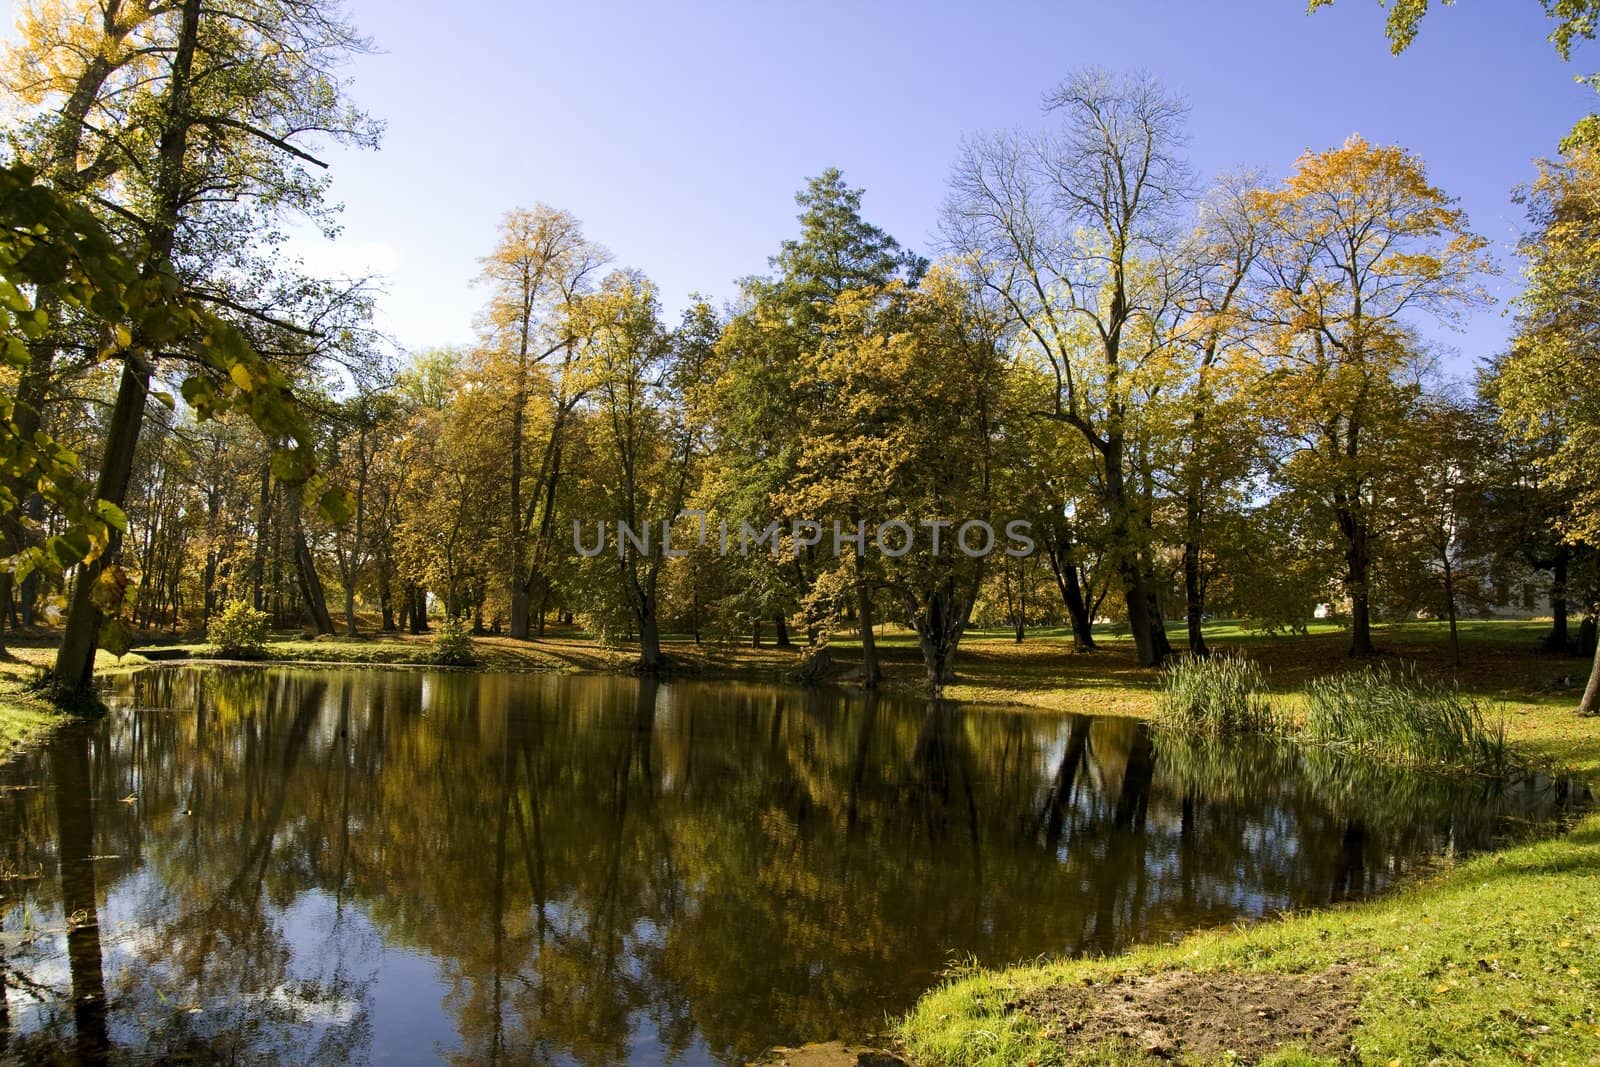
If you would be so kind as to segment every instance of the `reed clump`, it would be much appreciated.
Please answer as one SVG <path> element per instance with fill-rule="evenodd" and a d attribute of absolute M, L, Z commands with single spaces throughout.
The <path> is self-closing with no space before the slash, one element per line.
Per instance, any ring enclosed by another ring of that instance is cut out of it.
<path fill-rule="evenodd" d="M 1421 766 L 1439 766 L 1498 774 L 1507 769 L 1508 755 L 1503 722 L 1493 715 L 1492 703 L 1463 692 L 1457 685 L 1427 678 L 1412 665 L 1396 669 L 1380 663 L 1364 669 L 1312 680 L 1305 688 L 1306 710 L 1294 733 L 1305 742 L 1343 748 L 1372 758 Z"/>
<path fill-rule="evenodd" d="M 1163 673 L 1158 701 L 1158 723 L 1173 728 L 1212 736 L 1272 732 L 1278 728 L 1278 721 L 1272 706 L 1266 676 L 1254 661 L 1238 654 L 1220 653 L 1205 657 L 1186 655 L 1174 661 Z"/>

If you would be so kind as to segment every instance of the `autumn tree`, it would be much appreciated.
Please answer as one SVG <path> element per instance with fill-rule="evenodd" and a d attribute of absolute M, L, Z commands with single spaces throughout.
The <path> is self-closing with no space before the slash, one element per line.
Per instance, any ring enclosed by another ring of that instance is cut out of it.
<path fill-rule="evenodd" d="M 1541 164 L 1540 175 L 1524 195 L 1534 229 L 1521 246 L 1526 261 L 1527 289 L 1519 301 L 1518 328 L 1510 354 L 1497 365 L 1496 395 L 1506 427 L 1523 441 L 1544 444 L 1537 454 L 1541 471 L 1553 490 L 1569 496 L 1573 506 L 1560 517 L 1559 531 L 1568 543 L 1593 549 L 1600 547 L 1600 480 L 1596 480 L 1594 458 L 1600 435 L 1600 325 L 1593 298 L 1600 273 L 1600 158 L 1592 148 L 1578 147 L 1560 161 Z M 1594 715 L 1600 708 L 1600 655 L 1598 651 L 1579 712 Z M 1591 614 L 1597 605 L 1585 605 Z"/>
<path fill-rule="evenodd" d="M 498 244 L 482 261 L 482 281 L 490 287 L 490 300 L 483 313 L 484 357 L 500 371 L 505 402 L 504 443 L 509 461 L 505 503 L 507 559 L 504 580 L 510 591 L 510 636 L 525 639 L 531 636 L 534 596 L 549 587 L 548 568 L 554 542 L 555 503 L 560 486 L 567 425 L 579 396 L 571 376 L 576 341 L 570 319 L 573 302 L 591 287 L 599 270 L 611 259 L 608 252 L 584 238 L 580 222 L 568 212 L 540 204 L 505 214 Z"/>
<path fill-rule="evenodd" d="M 655 286 L 637 272 L 616 271 L 574 308 L 579 335 L 585 339 L 579 358 L 584 379 L 584 496 L 597 510 L 592 522 L 605 522 L 613 535 L 592 566 L 619 595 L 641 647 L 637 669 L 651 674 L 669 665 L 662 652 L 660 628 L 663 567 L 674 551 L 671 532 L 690 493 L 695 464 L 700 455 L 696 397 L 720 327 L 710 307 L 702 302 L 691 308 L 677 332 L 661 327 Z M 591 591 L 605 608 L 605 587 Z M 680 547 L 691 537 L 679 526 Z"/>
<path fill-rule="evenodd" d="M 719 413 L 719 435 L 727 446 L 727 461 L 718 479 L 728 519 L 761 528 L 774 519 L 784 522 L 806 517 L 773 513 L 772 500 L 793 475 L 797 442 L 807 433 L 793 399 L 805 386 L 800 365 L 822 342 L 822 332 L 834 302 L 847 291 L 884 285 L 897 278 L 915 281 L 926 264 L 861 215 L 863 190 L 849 187 L 839 169 L 828 168 L 796 195 L 800 236 L 786 241 L 771 262 L 775 275 L 744 280 L 742 306 L 723 334 L 719 392 L 726 400 Z M 772 614 L 780 644 L 788 644 L 786 614 L 815 581 L 814 553 L 789 559 L 777 573 L 760 559 L 749 564 L 758 573 L 751 587 L 767 589 L 771 594 L 760 607 Z M 863 668 L 870 679 L 877 674 L 868 624 L 862 631 L 868 661 Z"/>
<path fill-rule="evenodd" d="M 99 196 L 149 287 L 170 287 L 181 280 L 192 297 L 240 325 L 296 329 L 240 295 L 263 287 L 220 269 L 260 253 L 263 223 L 292 211 L 318 217 L 324 181 L 304 168 L 323 165 L 305 148 L 308 137 L 371 144 L 377 128 L 349 105 L 337 64 L 365 43 L 324 5 L 286 0 L 186 0 L 168 5 L 126 5 L 105 1 L 36 8 L 36 28 L 12 56 L 13 69 L 32 63 L 50 75 L 34 87 L 42 156 L 58 174 L 72 173 L 86 185 L 84 154 L 103 162 L 117 180 Z M 217 356 L 222 337 L 205 316 L 167 313 L 124 323 L 128 344 L 116 350 L 120 376 L 97 477 L 96 496 L 114 505 L 124 501 L 147 400 L 164 360 L 189 358 L 200 372 L 186 378 L 185 398 L 206 416 L 231 389 L 247 395 L 252 415 L 280 445 L 280 470 L 293 481 L 310 474 L 310 441 L 297 439 L 295 421 L 268 409 L 279 388 L 237 350 Z M 54 673 L 56 687 L 73 700 L 86 695 L 102 617 L 96 591 L 120 544 L 115 535 L 106 551 L 79 572 Z M 115 147 L 102 153 L 84 133 L 98 118 L 108 122 L 96 135 Z M 122 60 L 143 65 L 127 78 L 111 77 L 109 69 Z"/>
<path fill-rule="evenodd" d="M 1417 315 L 1446 321 L 1481 300 L 1476 277 L 1490 268 L 1482 239 L 1470 233 L 1464 213 L 1428 179 L 1421 161 L 1397 146 L 1375 146 L 1354 136 L 1338 149 L 1302 155 L 1296 170 L 1281 187 L 1258 197 L 1267 231 L 1259 262 L 1263 278 L 1257 314 L 1268 337 L 1272 415 L 1281 449 L 1275 476 L 1321 509 L 1339 531 L 1351 617 L 1351 655 L 1371 655 L 1371 588 L 1374 559 L 1391 514 L 1392 481 L 1408 477 L 1401 466 L 1400 431 L 1416 408 L 1425 363 L 1411 326 Z"/>
<path fill-rule="evenodd" d="M 1205 656 L 1206 589 L 1216 515 L 1259 469 L 1260 459 L 1256 393 L 1259 377 L 1250 311 L 1252 278 L 1265 238 L 1253 175 L 1229 176 L 1218 182 L 1202 203 L 1197 226 L 1180 250 L 1183 278 L 1177 298 L 1179 310 L 1173 334 L 1181 365 L 1180 458 L 1173 476 L 1175 493 L 1181 500 L 1182 571 L 1189 653 Z"/>
<path fill-rule="evenodd" d="M 1402 429 L 1401 465 L 1406 476 L 1397 486 L 1396 503 L 1400 516 L 1395 535 L 1403 551 L 1409 548 L 1414 559 L 1406 569 L 1432 587 L 1426 600 L 1441 607 L 1448 624 L 1452 662 L 1457 668 L 1462 664 L 1458 620 L 1464 596 L 1476 600 L 1477 560 L 1467 558 L 1468 528 L 1480 521 L 1481 509 L 1487 505 L 1498 438 L 1491 415 L 1476 405 L 1446 393 L 1434 393 L 1419 404 Z"/>
<path fill-rule="evenodd" d="M 901 284 L 845 292 L 836 300 L 824 343 L 805 361 L 808 433 L 798 456 L 797 475 L 784 499 L 796 513 L 834 517 L 836 528 L 822 532 L 830 550 L 819 587 L 850 591 L 865 640 L 872 630 L 874 604 L 884 595 L 900 619 L 917 635 L 929 687 L 936 692 L 953 679 L 956 654 L 974 610 L 991 557 L 1013 546 L 1006 538 L 1002 470 L 1019 464 L 1003 432 L 1016 407 L 1008 382 L 1003 321 L 957 268 L 938 267 L 914 289 Z M 877 667 L 869 646 L 867 667 Z"/>

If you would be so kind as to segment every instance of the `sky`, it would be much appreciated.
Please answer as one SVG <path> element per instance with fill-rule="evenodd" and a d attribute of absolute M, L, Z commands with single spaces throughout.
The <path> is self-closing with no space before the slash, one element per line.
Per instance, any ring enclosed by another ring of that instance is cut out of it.
<path fill-rule="evenodd" d="M 1040 127 L 1042 94 L 1082 65 L 1150 72 L 1190 101 L 1190 159 L 1202 177 L 1251 166 L 1281 178 L 1303 150 L 1331 148 L 1355 133 L 1420 153 L 1435 184 L 1460 200 L 1477 232 L 1494 242 L 1504 273 L 1488 283 L 1498 306 L 1470 316 L 1462 332 L 1425 328 L 1425 334 L 1455 350 L 1446 366 L 1459 373 L 1502 348 L 1509 329 L 1503 304 L 1519 287 L 1514 245 L 1524 220 L 1510 193 L 1591 105 L 1593 94 L 1573 83 L 1594 55 L 1582 49 L 1565 65 L 1545 38 L 1550 26 L 1536 0 L 1467 0 L 1429 15 L 1413 48 L 1395 58 L 1383 36 L 1384 10 L 1373 0 L 1348 0 L 1309 16 L 1302 0 L 1153 0 L 891 4 L 868 0 L 797 4 L 511 0 L 349 0 L 346 10 L 377 48 L 348 67 L 356 101 L 388 126 L 379 152 L 331 150 L 334 199 L 346 205 L 336 242 L 299 234 L 292 245 L 314 270 L 384 275 L 378 323 L 407 350 L 470 341 L 485 291 L 473 282 L 504 211 L 540 201 L 572 211 L 621 264 L 642 269 L 658 283 L 670 319 L 695 291 L 723 302 L 796 231 L 794 195 L 806 178 L 834 165 L 865 192 L 864 215 L 915 250 L 936 255 L 938 212 L 962 135 L 991 129 Z"/>

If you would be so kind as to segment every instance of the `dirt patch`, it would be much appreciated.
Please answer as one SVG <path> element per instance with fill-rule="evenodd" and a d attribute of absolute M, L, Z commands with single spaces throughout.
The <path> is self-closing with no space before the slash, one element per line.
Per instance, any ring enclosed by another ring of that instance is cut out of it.
<path fill-rule="evenodd" d="M 908 1067 L 905 1061 L 895 1054 L 882 1049 L 858 1047 L 836 1041 L 806 1045 L 795 1048 L 778 1047 L 771 1050 L 760 1060 L 756 1061 L 751 1067 Z"/>
<path fill-rule="evenodd" d="M 1241 1063 L 1253 1063 L 1283 1045 L 1294 1044 L 1316 1055 L 1338 1055 L 1348 1048 L 1348 1037 L 1357 1024 L 1351 968 L 1336 967 L 1317 974 L 1297 975 L 1175 971 L 1120 977 L 1111 981 L 1080 986 L 1059 986 L 1033 991 L 1008 1006 L 1037 1018 L 1048 1035 L 1071 1051 L 1118 1043 L 1159 1059 L 1193 1057 L 1208 1061 L 1232 1055 Z"/>

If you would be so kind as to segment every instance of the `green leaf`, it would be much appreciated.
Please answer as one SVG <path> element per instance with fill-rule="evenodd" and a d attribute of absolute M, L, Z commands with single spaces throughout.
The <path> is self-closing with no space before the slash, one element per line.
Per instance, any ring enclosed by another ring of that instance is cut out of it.
<path fill-rule="evenodd" d="M 331 522 L 341 525 L 348 521 L 354 507 L 354 499 L 348 490 L 341 486 L 331 486 L 318 497 L 317 506 L 320 513 Z"/>
<path fill-rule="evenodd" d="M 122 508 L 112 502 L 98 499 L 95 503 L 95 513 L 110 526 L 121 532 L 126 532 L 128 519 Z"/>
<path fill-rule="evenodd" d="M 99 646 L 120 659 L 130 651 L 133 645 L 134 636 L 130 628 L 118 618 L 112 618 L 106 620 L 101 626 L 99 634 Z"/>

